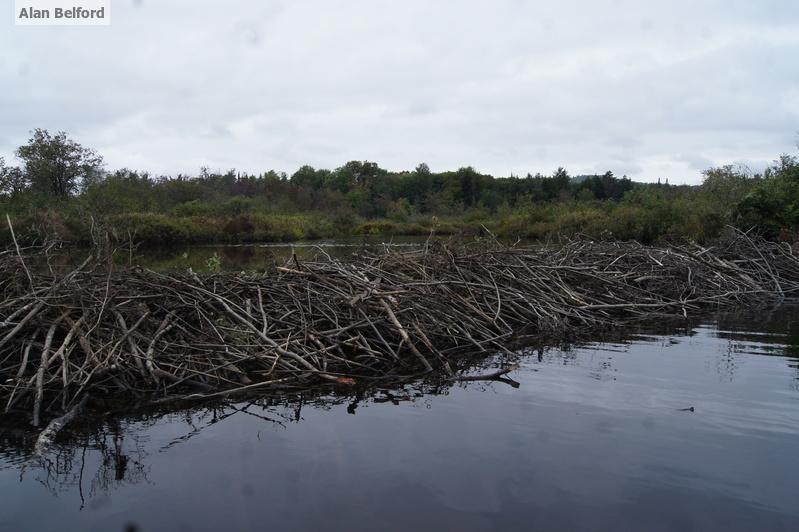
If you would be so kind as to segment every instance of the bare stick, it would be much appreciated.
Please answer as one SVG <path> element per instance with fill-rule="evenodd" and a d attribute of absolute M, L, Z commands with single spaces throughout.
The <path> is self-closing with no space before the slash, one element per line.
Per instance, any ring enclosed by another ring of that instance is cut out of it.
<path fill-rule="evenodd" d="M 34 450 L 34 454 L 40 457 L 44 456 L 52 445 L 57 434 L 78 416 L 85 406 L 89 396 L 85 394 L 80 401 L 73 406 L 69 411 L 60 417 L 54 419 L 42 430 L 37 438 Z"/>
<path fill-rule="evenodd" d="M 520 368 L 520 364 L 512 364 L 512 365 L 489 374 L 469 376 L 461 376 L 453 377 L 452 380 L 463 382 L 468 381 L 473 381 L 496 380 L 505 375 Z"/>
<path fill-rule="evenodd" d="M 12 223 L 10 217 L 8 213 L 6 213 L 6 218 L 7 222 L 17 254 L 19 258 L 21 264 L 27 275 L 31 289 L 33 290 L 34 286 L 33 280 L 29 270 L 26 265 L 16 238 Z"/>

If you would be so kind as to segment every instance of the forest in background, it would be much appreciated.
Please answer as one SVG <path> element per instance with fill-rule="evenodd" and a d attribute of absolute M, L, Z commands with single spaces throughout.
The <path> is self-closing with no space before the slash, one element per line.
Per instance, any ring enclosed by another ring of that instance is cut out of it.
<path fill-rule="evenodd" d="M 37 129 L 15 153 L 18 167 L 0 158 L 0 211 L 9 215 L 18 239 L 27 243 L 53 238 L 84 245 L 101 233 L 121 241 L 131 240 L 145 244 L 272 242 L 359 235 L 476 234 L 486 230 L 506 239 L 537 239 L 581 233 L 598 238 L 606 237 L 650 243 L 664 239 L 687 238 L 701 243 L 716 237 L 727 224 L 754 231 L 767 237 L 794 242 L 799 231 L 799 159 L 784 154 L 760 175 L 743 168 L 726 166 L 706 170 L 701 186 L 635 182 L 612 174 L 572 176 L 562 167 L 550 175 L 495 177 L 465 166 L 455 171 L 434 172 L 424 163 L 409 171 L 391 172 L 370 161 L 351 161 L 333 170 L 303 166 L 291 175 L 271 170 L 255 175 L 235 171 L 215 172 L 203 167 L 196 176 L 158 176 L 130 169 L 107 171 L 102 156 L 70 139 L 66 134 Z M 11 232 L 5 223 L 0 230 L 0 242 L 11 242 Z"/>

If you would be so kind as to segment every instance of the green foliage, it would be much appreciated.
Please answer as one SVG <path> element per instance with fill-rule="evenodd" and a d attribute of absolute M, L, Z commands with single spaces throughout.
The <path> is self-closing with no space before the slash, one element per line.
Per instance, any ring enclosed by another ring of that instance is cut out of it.
<path fill-rule="evenodd" d="M 387 213 L 388 218 L 394 221 L 401 222 L 407 221 L 409 217 L 413 214 L 413 208 L 408 199 L 406 198 L 400 198 L 388 204 Z"/>
<path fill-rule="evenodd" d="M 156 184 L 149 174 L 122 169 L 108 175 L 105 179 L 91 183 L 86 186 L 81 198 L 89 211 L 98 213 L 115 214 L 137 212 L 151 212 L 159 210 L 162 199 L 156 188 Z"/>
<path fill-rule="evenodd" d="M 116 235 L 121 236 L 129 234 L 137 241 L 152 244 L 158 243 L 165 244 L 194 241 L 200 231 L 198 227 L 188 218 L 174 218 L 163 214 L 151 213 L 128 213 L 109 217 L 109 224 Z"/>
<path fill-rule="evenodd" d="M 4 159 L 0 156 L 0 196 L 10 199 L 17 199 L 29 188 L 30 184 L 28 178 L 20 168 L 7 166 Z"/>
<path fill-rule="evenodd" d="M 100 178 L 100 172 L 103 162 L 103 158 L 89 148 L 85 148 L 67 137 L 63 131 L 53 135 L 42 129 L 35 129 L 27 144 L 19 147 L 16 151 L 16 156 L 23 161 L 25 174 L 33 189 L 42 195 L 58 198 L 66 198 L 76 192 L 79 185 L 87 185 Z"/>
<path fill-rule="evenodd" d="M 197 176 L 160 177 L 125 169 L 101 176 L 101 156 L 60 134 L 35 129 L 30 140 L 15 152 L 24 165 L 13 168 L 0 158 L 0 208 L 14 217 L 17 232 L 26 242 L 53 236 L 74 242 L 90 242 L 92 229 L 106 229 L 121 241 L 130 238 L 152 245 L 179 243 L 286 241 L 348 235 L 426 234 L 430 232 L 478 234 L 484 226 L 501 237 L 543 238 L 581 233 L 650 242 L 669 238 L 712 239 L 728 224 L 757 229 L 772 237 L 790 238 L 799 231 L 799 176 L 796 158 L 784 156 L 762 176 L 753 176 L 746 170 L 727 166 L 707 170 L 701 187 L 634 183 L 626 177 L 618 178 L 611 173 L 571 177 L 562 166 L 550 176 L 533 175 L 496 178 L 467 166 L 451 172 L 434 172 L 423 162 L 412 171 L 391 172 L 370 161 L 351 161 L 331 171 L 303 165 L 291 176 L 270 170 L 256 175 L 202 168 Z M 9 236 L 0 229 L 0 240 Z"/>
<path fill-rule="evenodd" d="M 215 252 L 211 257 L 207 259 L 206 263 L 206 267 L 208 271 L 214 273 L 218 273 L 222 268 L 222 261 L 220 256 Z"/>
<path fill-rule="evenodd" d="M 799 162 L 796 157 L 784 155 L 765 173 L 764 177 L 750 193 L 746 195 L 736 209 L 737 221 L 738 225 L 744 229 L 755 227 L 768 236 L 773 237 L 785 237 L 789 238 L 799 232 Z"/>
<path fill-rule="evenodd" d="M 370 236 L 377 236 L 381 235 L 386 236 L 411 235 L 425 235 L 430 233 L 431 228 L 417 222 L 413 223 L 399 223 L 388 220 L 370 220 L 359 225 L 356 230 L 356 234 Z"/>

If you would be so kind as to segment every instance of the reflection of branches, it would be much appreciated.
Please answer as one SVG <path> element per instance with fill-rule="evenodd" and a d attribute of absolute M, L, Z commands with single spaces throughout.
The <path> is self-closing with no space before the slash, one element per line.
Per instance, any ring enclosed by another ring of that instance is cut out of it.
<path fill-rule="evenodd" d="M 92 471 L 88 486 L 88 494 L 91 498 L 100 492 L 106 492 L 120 484 L 136 484 L 147 480 L 147 469 L 145 465 L 146 452 L 138 431 L 131 426 L 112 420 L 99 427 L 95 427 L 88 432 L 75 435 L 67 441 L 53 446 L 47 454 L 40 456 L 32 453 L 32 446 L 28 446 L 26 451 L 20 451 L 27 459 L 19 464 L 21 482 L 27 473 L 54 495 L 77 488 L 83 504 L 85 493 L 84 488 L 88 472 Z"/>
<path fill-rule="evenodd" d="M 145 462 L 147 455 L 142 441 L 137 433 L 126 430 L 119 421 L 112 421 L 108 423 L 109 430 L 94 435 L 92 448 L 99 452 L 101 459 L 100 464 L 91 482 L 90 496 L 95 496 L 98 492 L 107 492 L 112 488 L 122 484 L 137 484 L 143 481 L 147 481 L 147 469 Z"/>
<path fill-rule="evenodd" d="M 741 346 L 732 340 L 727 342 L 727 348 L 725 352 L 721 353 L 717 359 L 716 364 L 716 369 L 721 381 L 733 382 L 737 368 L 736 357 L 736 353 L 742 351 Z"/>
<path fill-rule="evenodd" d="M 432 396 L 449 395 L 454 387 L 468 387 L 490 391 L 497 381 L 457 382 L 443 375 L 380 386 L 345 388 L 320 388 L 313 392 L 287 392 L 279 396 L 260 396 L 237 402 L 230 399 L 215 402 L 191 403 L 187 410 L 175 410 L 179 405 L 163 405 L 161 409 L 107 417 L 93 420 L 87 415 L 58 435 L 57 441 L 45 457 L 33 457 L 33 450 L 37 432 L 23 428 L 3 428 L 0 432 L 0 463 L 2 467 L 19 469 L 21 482 L 27 476 L 43 485 L 54 495 L 77 490 L 82 502 L 125 485 L 149 482 L 149 454 L 167 452 L 212 427 L 234 418 L 251 418 L 276 431 L 303 421 L 303 409 L 328 410 L 341 406 L 350 414 L 356 414 L 363 404 L 401 405 L 418 404 L 429 409 Z M 549 348 L 538 339 L 534 345 L 516 344 L 487 357 L 457 359 L 454 368 L 458 375 L 488 375 L 523 361 L 534 372 L 537 364 L 580 365 L 587 368 L 591 377 L 599 379 L 613 378 L 612 353 L 626 350 L 632 342 L 658 341 L 673 335 L 683 336 L 695 334 L 694 328 L 700 321 L 680 321 L 612 332 L 589 343 L 555 343 Z M 717 361 L 718 370 L 731 378 L 735 369 L 735 354 L 745 346 L 740 340 L 745 331 L 735 331 L 736 338 L 728 343 L 726 356 Z M 184 433 L 158 446 L 151 445 L 147 437 L 159 425 L 184 428 Z M 735 321 L 718 318 L 717 330 L 734 331 Z M 598 352 L 596 356 L 578 356 L 584 348 Z M 776 340 L 760 337 L 758 341 L 764 344 Z M 770 330 L 765 327 L 752 328 L 750 323 L 747 330 Z M 783 328 L 778 341 L 785 339 Z M 671 345 L 671 340 L 665 340 L 664 345 Z M 799 367 L 794 359 L 792 367 Z"/>
<path fill-rule="evenodd" d="M 788 367 L 799 367 L 799 322 L 797 318 L 799 307 L 792 305 L 773 308 L 759 308 L 755 311 L 740 313 L 724 313 L 717 315 L 714 324 L 716 330 L 714 336 L 728 339 L 726 352 L 720 354 L 716 367 L 721 380 L 733 381 L 738 365 L 738 354 L 788 357 Z M 799 370 L 792 386 L 793 389 L 799 389 Z"/>
<path fill-rule="evenodd" d="M 285 428 L 287 422 L 292 422 L 291 418 L 278 414 L 277 418 L 257 413 L 251 412 L 250 408 L 257 405 L 261 407 L 265 413 L 269 406 L 259 405 L 262 401 L 251 401 L 241 406 L 234 404 L 218 405 L 186 412 L 184 414 L 184 421 L 192 428 L 189 432 L 172 440 L 161 448 L 159 452 L 165 451 L 192 438 L 208 427 L 219 423 L 237 414 L 246 414 Z"/>

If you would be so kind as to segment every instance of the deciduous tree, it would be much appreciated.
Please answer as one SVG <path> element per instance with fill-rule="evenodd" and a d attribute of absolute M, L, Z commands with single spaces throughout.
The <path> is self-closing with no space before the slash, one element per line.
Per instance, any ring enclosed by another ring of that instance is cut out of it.
<path fill-rule="evenodd" d="M 27 144 L 17 149 L 16 156 L 23 162 L 25 177 L 31 182 L 33 189 L 42 194 L 58 198 L 65 198 L 75 193 L 81 185 L 86 185 L 100 178 L 104 159 L 93 150 L 87 148 L 68 138 L 65 132 L 61 131 L 53 135 L 46 130 L 37 128 L 33 132 Z"/>

